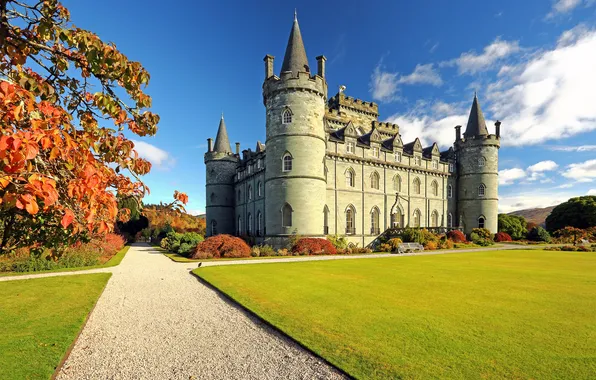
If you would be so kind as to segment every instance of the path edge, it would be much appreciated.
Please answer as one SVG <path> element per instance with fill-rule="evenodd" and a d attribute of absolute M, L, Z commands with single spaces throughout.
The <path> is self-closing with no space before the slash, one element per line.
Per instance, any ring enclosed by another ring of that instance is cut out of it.
<path fill-rule="evenodd" d="M 232 304 L 250 316 L 256 319 L 290 341 L 294 343 L 327 365 L 331 367 L 349 379 L 357 379 L 355 377 L 315 352 L 307 346 L 286 333 L 282 330 L 242 304 L 228 294 L 197 274 L 192 271 L 191 269 L 190 274 L 196 278 L 201 283 L 217 293 Z"/>
<path fill-rule="evenodd" d="M 87 315 L 81 327 L 77 333 L 75 338 L 68 348 L 66 352 L 56 368 L 54 372 L 50 378 L 50 380 L 55 380 L 61 371 L 65 363 L 69 357 L 77 342 L 79 338 L 86 326 L 88 322 L 90 317 L 94 311 L 107 286 L 113 275 L 113 272 L 104 272 L 110 274 L 110 276 L 106 282 L 91 309 Z"/>

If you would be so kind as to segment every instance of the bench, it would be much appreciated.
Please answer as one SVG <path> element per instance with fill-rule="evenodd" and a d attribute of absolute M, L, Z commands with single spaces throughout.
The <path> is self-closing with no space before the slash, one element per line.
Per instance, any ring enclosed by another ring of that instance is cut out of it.
<path fill-rule="evenodd" d="M 408 252 L 421 251 L 425 250 L 424 249 L 424 248 L 421 244 L 417 243 L 401 243 L 398 247 L 398 248 L 397 252 L 401 254 Z"/>

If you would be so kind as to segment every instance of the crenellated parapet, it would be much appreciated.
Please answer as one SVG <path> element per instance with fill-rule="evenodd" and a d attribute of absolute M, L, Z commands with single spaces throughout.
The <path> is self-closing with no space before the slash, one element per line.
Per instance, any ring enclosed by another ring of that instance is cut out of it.
<path fill-rule="evenodd" d="M 392 134 L 399 133 L 399 125 L 394 123 L 373 121 L 372 123 L 372 127 L 379 130 L 379 132 L 387 134 Z"/>
<path fill-rule="evenodd" d="M 373 102 L 369 102 L 349 96 L 346 96 L 343 92 L 339 92 L 339 93 L 332 97 L 328 101 L 328 107 L 331 109 L 336 109 L 341 112 L 343 108 L 344 109 L 350 109 L 348 110 L 364 113 L 373 116 L 378 117 L 378 105 Z"/>
<path fill-rule="evenodd" d="M 460 150 L 466 147 L 474 147 L 491 146 L 495 147 L 500 148 L 500 137 L 495 134 L 491 134 L 487 135 L 483 135 L 466 137 L 456 141 L 455 146 L 456 150 Z"/>
<path fill-rule="evenodd" d="M 291 72 L 282 72 L 279 77 L 273 75 L 265 80 L 263 86 L 263 101 L 266 106 L 266 99 L 275 95 L 281 92 L 306 91 L 314 93 L 325 99 L 327 95 L 327 84 L 324 78 L 318 75 L 312 75 L 307 72 L 299 72 L 295 74 Z"/>

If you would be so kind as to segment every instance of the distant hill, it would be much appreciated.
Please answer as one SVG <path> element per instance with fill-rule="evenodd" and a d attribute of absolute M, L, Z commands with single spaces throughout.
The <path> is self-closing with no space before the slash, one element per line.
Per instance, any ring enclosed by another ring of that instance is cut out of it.
<path fill-rule="evenodd" d="M 552 207 L 540 208 L 536 208 L 520 210 L 509 213 L 510 214 L 524 217 L 528 222 L 532 222 L 537 224 L 543 226 L 545 225 L 545 221 L 552 211 L 556 206 L 550 206 Z"/>

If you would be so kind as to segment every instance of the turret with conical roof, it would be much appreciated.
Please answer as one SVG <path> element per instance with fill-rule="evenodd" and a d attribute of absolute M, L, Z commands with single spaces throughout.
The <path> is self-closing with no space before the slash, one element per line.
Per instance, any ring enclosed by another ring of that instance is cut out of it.
<path fill-rule="evenodd" d="M 497 134 L 489 134 L 477 95 L 475 93 L 463 140 L 460 135 L 460 126 L 456 127 L 457 133 L 454 147 L 457 158 L 457 178 L 459 223 L 466 233 L 470 233 L 473 228 L 487 228 L 493 233 L 497 233 L 498 219 L 498 151 L 500 147 L 500 134 L 499 130 L 500 122 L 497 122 Z"/>
<path fill-rule="evenodd" d="M 206 166 L 206 234 L 208 236 L 222 233 L 229 234 L 233 234 L 235 230 L 234 219 L 234 179 L 239 158 L 232 153 L 229 139 L 225 122 L 222 114 L 219 124 L 218 130 L 214 146 L 212 146 L 212 139 L 208 138 L 208 150 L 205 154 L 204 159 Z"/>
<path fill-rule="evenodd" d="M 308 61 L 298 22 L 296 12 L 295 11 L 294 20 L 288 41 L 282 66 L 281 72 L 292 72 L 295 77 L 298 72 L 310 72 L 310 68 L 308 64 Z"/>

